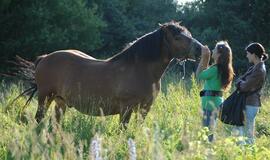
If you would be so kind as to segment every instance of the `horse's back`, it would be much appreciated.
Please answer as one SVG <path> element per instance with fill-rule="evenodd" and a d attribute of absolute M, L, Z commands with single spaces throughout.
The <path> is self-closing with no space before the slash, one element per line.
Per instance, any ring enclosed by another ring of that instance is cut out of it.
<path fill-rule="evenodd" d="M 54 69 L 55 69 L 63 67 L 68 67 L 71 65 L 88 65 L 92 63 L 95 64 L 100 64 L 105 63 L 105 61 L 96 59 L 80 51 L 76 50 L 58 50 L 60 51 L 56 51 L 47 55 L 39 56 L 43 59 L 39 59 L 36 67 L 37 68 L 36 72 L 37 72 L 43 67 L 49 68 L 54 67 Z"/>
<path fill-rule="evenodd" d="M 63 89 L 63 85 L 67 85 L 67 82 L 71 83 L 76 81 L 79 79 L 85 79 L 86 72 L 85 69 L 90 67 L 88 66 L 90 65 L 94 67 L 97 66 L 97 68 L 101 68 L 98 66 L 103 66 L 105 62 L 96 59 L 82 52 L 75 50 L 60 50 L 62 51 L 57 51 L 42 57 L 37 64 L 35 72 L 35 76 L 38 87 L 42 90 L 44 87 L 44 90 L 50 90 L 50 92 L 55 92 L 55 90 L 59 90 L 59 87 Z"/>
<path fill-rule="evenodd" d="M 56 51 L 52 53 L 48 54 L 47 59 L 51 59 L 49 60 L 56 59 L 62 61 L 69 60 L 73 60 L 82 61 L 87 60 L 94 61 L 98 61 L 97 59 L 82 52 L 77 50 L 58 50 L 60 51 Z"/>
<path fill-rule="evenodd" d="M 84 53 L 78 50 L 74 50 L 70 49 L 71 50 L 61 50 L 51 53 L 54 54 L 62 53 L 63 55 L 63 52 L 66 56 L 70 55 L 74 55 L 79 57 L 84 58 L 91 60 L 97 60 L 95 58 Z"/>

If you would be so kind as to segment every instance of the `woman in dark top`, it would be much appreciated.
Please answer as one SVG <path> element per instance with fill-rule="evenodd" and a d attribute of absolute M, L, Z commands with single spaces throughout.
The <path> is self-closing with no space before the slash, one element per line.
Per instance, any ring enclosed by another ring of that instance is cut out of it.
<path fill-rule="evenodd" d="M 241 77 L 236 80 L 236 86 L 240 91 L 245 92 L 254 92 L 254 93 L 248 96 L 246 100 L 246 106 L 244 111 L 245 115 L 245 122 L 244 127 L 237 127 L 240 136 L 246 136 L 247 138 L 245 142 L 247 144 L 253 144 L 255 136 L 254 137 L 255 127 L 255 118 L 258 112 L 261 105 L 260 97 L 260 93 L 265 81 L 266 74 L 266 70 L 264 62 L 268 59 L 268 54 L 265 53 L 265 50 L 263 46 L 259 43 L 252 43 L 247 46 L 245 50 L 247 55 L 246 56 L 249 62 L 253 64 L 244 75 L 240 76 Z"/>

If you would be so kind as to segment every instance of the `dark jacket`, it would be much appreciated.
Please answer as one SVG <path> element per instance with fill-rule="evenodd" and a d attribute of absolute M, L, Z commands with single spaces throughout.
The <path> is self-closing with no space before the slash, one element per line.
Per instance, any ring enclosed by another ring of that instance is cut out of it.
<path fill-rule="evenodd" d="M 261 106 L 260 96 L 261 90 L 262 87 L 265 82 L 266 74 L 266 70 L 264 62 L 261 62 L 257 64 L 252 66 L 251 66 L 245 74 L 237 79 L 236 81 L 236 85 L 238 89 L 242 92 L 250 92 L 255 91 L 256 92 L 246 97 L 246 105 L 259 106 Z M 255 90 L 259 90 L 257 91 Z"/>

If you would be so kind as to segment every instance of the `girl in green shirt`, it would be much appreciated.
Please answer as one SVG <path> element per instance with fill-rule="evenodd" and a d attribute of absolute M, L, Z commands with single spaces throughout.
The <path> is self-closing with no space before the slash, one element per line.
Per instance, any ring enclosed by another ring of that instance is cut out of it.
<path fill-rule="evenodd" d="M 201 98 L 201 104 L 203 112 L 203 116 L 202 121 L 204 127 L 208 127 L 212 133 L 208 136 L 209 142 L 213 141 L 214 137 L 213 133 L 216 123 L 218 113 L 218 109 L 223 100 L 222 96 L 222 92 L 230 88 L 234 73 L 232 65 L 232 53 L 231 49 L 229 45 L 226 41 L 219 41 L 216 45 L 213 51 L 212 57 L 214 61 L 212 65 L 208 66 L 210 59 L 210 51 L 206 45 L 202 50 L 202 53 L 200 62 L 198 67 L 196 73 L 197 78 L 204 81 L 203 92 L 202 90 L 200 94 Z"/>

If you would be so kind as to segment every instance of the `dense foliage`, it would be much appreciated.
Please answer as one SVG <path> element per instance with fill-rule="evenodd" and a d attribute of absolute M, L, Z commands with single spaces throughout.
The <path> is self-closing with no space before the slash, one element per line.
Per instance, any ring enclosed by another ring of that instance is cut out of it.
<path fill-rule="evenodd" d="M 184 6 L 180 9 L 183 17 L 183 22 L 187 27 L 191 29 L 194 36 L 203 42 L 213 47 L 216 41 L 221 40 L 227 40 L 231 46 L 233 51 L 234 60 L 233 60 L 236 71 L 246 70 L 247 65 L 246 54 L 243 49 L 251 42 L 257 41 L 262 43 L 265 47 L 268 52 L 270 48 L 270 43 L 269 39 L 270 35 L 270 28 L 268 27 L 270 23 L 270 15 L 268 12 L 270 9 L 270 0 L 226 0 L 198 0 L 193 3 Z"/>
<path fill-rule="evenodd" d="M 224 39 L 229 41 L 233 49 L 234 55 L 234 64 L 237 71 L 241 67 L 246 67 L 245 56 L 243 49 L 249 42 L 258 41 L 270 49 L 270 28 L 268 27 L 270 22 L 270 0 L 196 0 L 190 3 L 184 4 L 178 3 L 174 0 L 109 0 L 46 0 L 42 1 L 34 0 L 2 0 L 0 4 L 0 59 L 3 61 L 10 60 L 17 54 L 29 59 L 33 59 L 38 55 L 51 52 L 57 50 L 71 48 L 81 50 L 96 57 L 108 57 L 119 51 L 128 43 L 158 27 L 158 23 L 162 23 L 172 20 L 182 21 L 183 25 L 190 29 L 194 37 L 198 39 L 203 43 L 213 47 L 215 41 Z M 5 67 L 2 62 L 1 68 Z"/>

